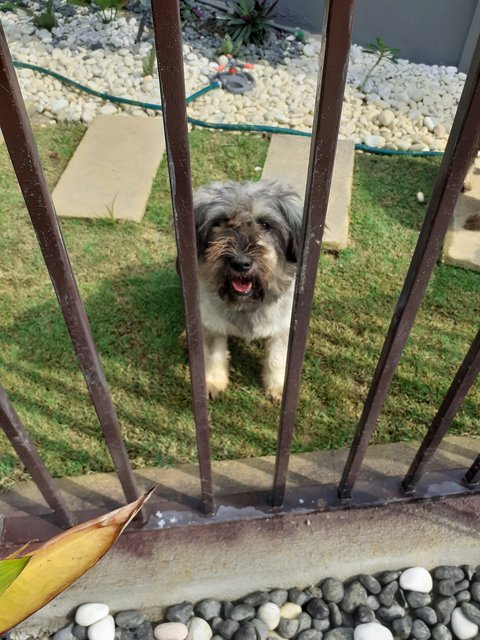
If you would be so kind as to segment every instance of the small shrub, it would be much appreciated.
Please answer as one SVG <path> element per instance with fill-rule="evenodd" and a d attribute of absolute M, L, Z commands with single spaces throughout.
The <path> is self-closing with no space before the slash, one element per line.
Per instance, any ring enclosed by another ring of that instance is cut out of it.
<path fill-rule="evenodd" d="M 270 34 L 273 28 L 273 11 L 279 0 L 239 0 L 233 4 L 230 11 L 223 16 L 226 21 L 226 31 L 231 38 L 235 46 L 240 46 L 248 44 L 260 45 L 264 43 Z"/>
<path fill-rule="evenodd" d="M 128 0 L 67 0 L 69 4 L 70 4 L 82 7 L 87 7 L 93 11 L 97 11 L 101 14 L 103 22 L 107 23 L 110 22 L 117 17 L 121 9 L 127 4 Z"/>
<path fill-rule="evenodd" d="M 152 44 L 150 51 L 142 60 L 143 76 L 152 76 L 154 73 L 156 62 L 156 53 L 155 46 Z"/>
<path fill-rule="evenodd" d="M 373 65 L 367 73 L 361 85 L 360 90 L 363 90 L 374 69 L 379 65 L 382 60 L 387 60 L 394 64 L 398 64 L 397 56 L 400 50 L 397 48 L 391 47 L 385 44 L 380 37 L 377 37 L 375 42 L 367 44 L 362 50 L 363 52 L 375 57 L 376 59 Z"/>

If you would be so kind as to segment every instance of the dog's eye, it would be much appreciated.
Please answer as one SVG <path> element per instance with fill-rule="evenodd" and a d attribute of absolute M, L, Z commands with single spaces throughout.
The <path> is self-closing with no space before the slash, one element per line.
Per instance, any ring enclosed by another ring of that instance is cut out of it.
<path fill-rule="evenodd" d="M 271 230 L 271 225 L 268 221 L 261 219 L 259 221 L 258 219 L 258 223 L 264 230 L 268 231 Z"/>
<path fill-rule="evenodd" d="M 215 220 L 212 226 L 214 228 L 224 227 L 227 222 L 227 218 L 223 217 L 224 218 L 219 218 Z"/>

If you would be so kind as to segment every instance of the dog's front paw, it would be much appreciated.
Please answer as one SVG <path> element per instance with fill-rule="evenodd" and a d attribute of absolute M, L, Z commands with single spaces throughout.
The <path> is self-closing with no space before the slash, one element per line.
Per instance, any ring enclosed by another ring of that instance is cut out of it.
<path fill-rule="evenodd" d="M 212 376 L 207 375 L 206 380 L 206 385 L 208 397 L 211 399 L 216 399 L 224 392 L 227 387 L 228 383 L 228 377 L 216 375 Z"/>
<path fill-rule="evenodd" d="M 280 403 L 282 399 L 283 391 L 283 385 L 279 386 L 266 386 L 265 388 L 265 392 L 268 398 L 274 402 L 276 403 Z"/>

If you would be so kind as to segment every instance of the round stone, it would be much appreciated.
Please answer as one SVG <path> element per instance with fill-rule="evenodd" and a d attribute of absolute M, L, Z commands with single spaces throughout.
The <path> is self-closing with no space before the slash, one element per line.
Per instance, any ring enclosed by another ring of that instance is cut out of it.
<path fill-rule="evenodd" d="M 469 640 L 476 637 L 479 630 L 479 626 L 467 618 L 461 608 L 455 608 L 451 615 L 451 624 L 453 632 L 458 639 L 459 640 Z"/>
<path fill-rule="evenodd" d="M 276 589 L 269 592 L 269 598 L 270 602 L 275 603 L 278 607 L 282 607 L 286 602 L 288 598 L 288 594 L 287 590 L 281 589 Z"/>
<path fill-rule="evenodd" d="M 410 607 L 415 608 L 413 609 L 420 607 L 429 605 L 431 602 L 431 598 L 430 594 L 416 592 L 416 591 L 405 592 L 405 597 Z"/>
<path fill-rule="evenodd" d="M 167 609 L 165 616 L 166 620 L 172 622 L 180 622 L 186 624 L 193 614 L 193 603 L 186 601 L 172 606 Z"/>
<path fill-rule="evenodd" d="M 250 620 L 255 617 L 255 609 L 251 605 L 243 604 L 238 605 L 234 606 L 231 612 L 229 617 L 232 619 L 240 622 Z"/>
<path fill-rule="evenodd" d="M 328 578 L 322 582 L 321 587 L 323 598 L 326 602 L 333 602 L 339 604 L 342 600 L 345 594 L 344 584 L 339 580 L 332 578 Z"/>
<path fill-rule="evenodd" d="M 210 625 L 203 618 L 197 617 L 192 617 L 188 624 L 188 634 L 187 636 L 188 640 L 211 640 L 213 634 Z"/>
<path fill-rule="evenodd" d="M 377 595 L 381 592 L 382 588 L 380 583 L 374 576 L 368 575 L 362 575 L 359 579 L 362 584 L 367 590 L 371 594 Z"/>
<path fill-rule="evenodd" d="M 477 625 L 480 625 L 480 610 L 475 606 L 471 604 L 466 602 L 461 605 L 461 609 L 465 616 L 472 622 Z"/>
<path fill-rule="evenodd" d="M 78 607 L 75 614 L 75 621 L 78 625 L 87 626 L 87 627 L 105 618 L 109 615 L 109 609 L 108 605 L 101 603 L 87 603 Z"/>
<path fill-rule="evenodd" d="M 53 636 L 52 640 L 76 640 L 76 636 L 73 634 L 73 630 L 74 624 L 72 623 L 58 630 Z"/>
<path fill-rule="evenodd" d="M 453 611 L 457 605 L 456 599 L 452 596 L 450 597 L 440 597 L 435 599 L 433 606 L 437 614 L 438 620 L 441 623 L 445 624 L 449 624 L 451 617 Z"/>
<path fill-rule="evenodd" d="M 451 596 L 455 594 L 456 590 L 455 586 L 455 582 L 451 579 L 445 579 L 439 581 L 437 585 L 437 589 L 440 594 L 444 596 Z"/>
<path fill-rule="evenodd" d="M 328 618 L 330 611 L 327 605 L 322 599 L 318 598 L 312 598 L 308 603 L 306 607 L 307 612 L 311 615 L 313 619 L 318 619 L 322 620 Z"/>
<path fill-rule="evenodd" d="M 438 567 L 433 570 L 433 575 L 435 579 L 440 580 L 447 579 L 451 579 L 455 582 L 457 582 L 464 579 L 465 575 L 463 570 L 460 567 L 447 565 L 443 565 Z"/>
<path fill-rule="evenodd" d="M 412 629 L 411 634 L 417 640 L 427 640 L 431 637 L 431 633 L 428 627 L 423 620 L 418 619 L 413 621 Z"/>
<path fill-rule="evenodd" d="M 359 581 L 355 581 L 346 588 L 344 597 L 340 605 L 342 610 L 348 613 L 353 613 L 358 606 L 362 605 L 366 605 L 368 595 L 364 586 Z"/>
<path fill-rule="evenodd" d="M 208 621 L 215 617 L 220 615 L 222 604 L 217 600 L 209 598 L 201 601 L 196 605 L 195 610 L 195 614 L 200 617 Z"/>
<path fill-rule="evenodd" d="M 291 619 L 281 618 L 280 622 L 277 629 L 280 636 L 288 640 L 294 637 L 297 633 L 299 625 L 298 619 Z"/>
<path fill-rule="evenodd" d="M 257 610 L 257 618 L 266 624 L 267 628 L 270 630 L 274 630 L 278 625 L 280 621 L 281 616 L 280 612 L 280 608 L 275 604 L 271 602 L 268 602 L 261 605 Z"/>
<path fill-rule="evenodd" d="M 113 616 L 107 614 L 107 616 L 96 622 L 90 625 L 88 629 L 88 640 L 114 640 L 115 632 L 115 622 Z"/>
<path fill-rule="evenodd" d="M 452 635 L 448 627 L 443 624 L 439 623 L 433 627 L 431 632 L 433 640 L 452 640 Z"/>
<path fill-rule="evenodd" d="M 363 624 L 371 622 L 375 619 L 375 615 L 373 610 L 369 607 L 365 605 L 360 605 L 355 612 L 355 616 L 356 620 L 359 624 Z"/>
<path fill-rule="evenodd" d="M 242 623 L 237 631 L 234 636 L 234 640 L 256 640 L 256 631 L 254 626 L 251 622 L 247 621 Z"/>
<path fill-rule="evenodd" d="M 256 635 L 256 640 L 267 640 L 269 631 L 266 625 L 260 620 L 256 618 L 254 618 L 251 622 L 251 623 L 255 629 Z"/>
<path fill-rule="evenodd" d="M 429 593 L 433 587 L 433 582 L 430 574 L 424 567 L 412 567 L 402 572 L 399 583 L 401 588 L 406 590 L 417 591 L 423 593 Z"/>
<path fill-rule="evenodd" d="M 391 631 L 386 627 L 375 622 L 371 622 L 363 624 L 357 626 L 354 631 L 354 640 L 394 640 Z"/>
<path fill-rule="evenodd" d="M 282 606 L 280 608 L 280 617 L 287 619 L 296 619 L 302 612 L 302 607 L 299 605 L 291 602 L 287 602 Z"/>
<path fill-rule="evenodd" d="M 296 587 L 289 590 L 288 595 L 288 600 L 293 603 L 301 606 L 309 599 L 307 595 L 303 591 Z"/>
<path fill-rule="evenodd" d="M 141 625 L 144 621 L 145 617 L 143 613 L 137 610 L 128 610 L 121 612 L 117 613 L 115 617 L 115 621 L 116 625 L 122 628 L 132 629 L 137 627 Z"/>
<path fill-rule="evenodd" d="M 338 627 L 342 626 L 343 622 L 342 613 L 339 608 L 337 604 L 333 603 L 328 603 L 328 607 L 330 611 L 330 623 L 331 627 Z"/>
<path fill-rule="evenodd" d="M 216 627 L 216 631 L 221 635 L 224 640 L 231 640 L 231 639 L 239 628 L 240 626 L 240 622 L 228 619 L 226 620 L 222 620 Z"/>
<path fill-rule="evenodd" d="M 188 628 L 185 624 L 177 622 L 164 622 L 166 623 L 161 623 L 154 627 L 153 631 L 154 637 L 158 640 L 185 640 L 187 637 L 189 632 Z"/>
<path fill-rule="evenodd" d="M 354 632 L 353 628 L 343 627 L 339 627 L 329 631 L 324 635 L 324 640 L 351 640 L 353 637 L 353 632 Z"/>
<path fill-rule="evenodd" d="M 470 590 L 473 600 L 480 602 L 480 582 L 473 582 L 471 585 Z"/>
<path fill-rule="evenodd" d="M 322 640 L 322 633 L 314 629 L 308 629 L 299 633 L 298 637 L 297 635 L 297 640 Z"/>
<path fill-rule="evenodd" d="M 394 571 L 389 570 L 376 574 L 376 579 L 377 578 L 381 585 L 386 585 L 393 581 L 397 581 L 401 574 L 401 571 L 398 570 Z"/>
<path fill-rule="evenodd" d="M 393 630 L 396 640 L 407 640 L 410 636 L 413 624 L 412 618 L 410 616 L 406 616 L 402 618 L 396 618 L 391 622 L 391 626 Z"/>
<path fill-rule="evenodd" d="M 406 615 L 405 609 L 399 604 L 395 602 L 389 607 L 380 607 L 376 613 L 378 617 L 385 621 L 390 621 L 396 618 L 403 617 Z"/>
<path fill-rule="evenodd" d="M 87 640 L 88 636 L 88 628 L 84 626 L 76 624 L 74 624 L 72 634 L 73 632 L 73 634 L 77 640 Z"/>
<path fill-rule="evenodd" d="M 260 605 L 269 601 L 269 593 L 266 591 L 257 591 L 250 594 L 243 599 L 243 602 L 254 607 L 258 607 Z"/>
<path fill-rule="evenodd" d="M 399 588 L 399 583 L 395 580 L 386 585 L 378 595 L 378 599 L 381 605 L 388 607 L 392 605 L 395 596 Z"/>
<path fill-rule="evenodd" d="M 424 607 L 420 607 L 415 610 L 415 616 L 421 620 L 422 620 L 427 624 L 431 626 L 435 625 L 437 622 L 437 615 L 434 609 L 430 607 L 426 606 Z"/>

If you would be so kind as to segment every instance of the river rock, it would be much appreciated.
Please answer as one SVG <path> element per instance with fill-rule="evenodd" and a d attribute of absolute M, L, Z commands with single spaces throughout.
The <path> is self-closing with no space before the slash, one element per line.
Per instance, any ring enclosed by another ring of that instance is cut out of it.
<path fill-rule="evenodd" d="M 280 621 L 281 616 L 280 612 L 280 608 L 275 604 L 271 602 L 268 602 L 261 605 L 257 610 L 257 618 L 264 622 L 269 630 L 274 630 L 278 625 Z"/>
<path fill-rule="evenodd" d="M 107 614 L 107 616 L 89 626 L 88 631 L 88 640 L 114 640 L 115 632 L 115 622 L 113 616 Z"/>
<path fill-rule="evenodd" d="M 452 612 L 451 619 L 451 624 L 453 632 L 458 639 L 459 640 L 469 640 L 475 637 L 479 631 L 479 626 L 467 618 L 461 608 L 457 608 Z"/>
<path fill-rule="evenodd" d="M 192 617 L 188 624 L 188 631 L 187 640 L 211 640 L 213 634 L 210 625 L 203 618 L 197 617 Z"/>
<path fill-rule="evenodd" d="M 429 593 L 433 587 L 433 582 L 430 574 L 424 567 L 413 567 L 402 572 L 399 583 L 401 588 L 407 590 L 415 591 L 423 593 Z"/>
<path fill-rule="evenodd" d="M 78 607 L 75 614 L 75 622 L 80 625 L 85 626 L 89 626 L 105 618 L 109 615 L 109 606 L 102 603 L 87 603 Z"/>
<path fill-rule="evenodd" d="M 394 640 L 391 631 L 386 627 L 375 622 L 369 622 L 371 623 L 362 624 L 357 626 L 354 631 L 354 640 Z"/>
<path fill-rule="evenodd" d="M 153 631 L 154 637 L 158 640 L 184 640 L 187 638 L 189 631 L 188 627 L 185 624 L 177 622 L 165 622 L 161 623 L 154 627 Z"/>

